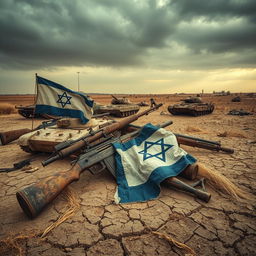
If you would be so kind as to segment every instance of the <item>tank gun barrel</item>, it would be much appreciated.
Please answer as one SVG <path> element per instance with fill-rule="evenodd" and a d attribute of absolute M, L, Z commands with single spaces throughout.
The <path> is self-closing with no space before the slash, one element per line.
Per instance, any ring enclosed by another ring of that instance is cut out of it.
<path fill-rule="evenodd" d="M 118 100 L 118 98 L 113 95 L 111 95 L 113 99 L 114 98 L 116 100 Z"/>

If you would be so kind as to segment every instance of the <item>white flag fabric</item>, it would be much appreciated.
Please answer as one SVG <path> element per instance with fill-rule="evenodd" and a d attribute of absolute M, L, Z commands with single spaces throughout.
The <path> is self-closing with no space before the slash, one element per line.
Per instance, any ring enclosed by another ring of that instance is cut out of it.
<path fill-rule="evenodd" d="M 59 116 L 68 117 L 79 118 L 83 124 L 88 122 L 91 118 L 92 114 L 93 101 L 81 93 L 73 91 L 61 85 L 54 82 L 41 77 L 37 76 L 37 97 L 36 104 L 35 113 L 39 113 L 52 115 Z"/>
<path fill-rule="evenodd" d="M 139 135 L 135 138 L 125 143 L 114 143 L 113 145 L 116 150 L 115 158 L 116 164 L 116 178 L 118 186 L 115 197 L 115 202 L 120 203 L 137 202 L 150 200 L 158 197 L 160 193 L 160 183 L 167 178 L 170 177 L 176 176 L 185 169 L 188 165 L 196 162 L 195 158 L 187 153 L 182 149 L 178 145 L 176 137 L 173 133 L 162 128 L 159 128 L 151 124 L 147 124 L 142 129 Z"/>

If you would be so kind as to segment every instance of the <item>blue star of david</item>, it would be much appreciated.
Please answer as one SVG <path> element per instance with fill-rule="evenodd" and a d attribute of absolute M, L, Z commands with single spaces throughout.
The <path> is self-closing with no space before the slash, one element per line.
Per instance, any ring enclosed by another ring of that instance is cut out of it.
<path fill-rule="evenodd" d="M 165 152 L 169 150 L 169 149 L 174 146 L 169 144 L 164 144 L 164 139 L 162 138 L 154 142 L 145 141 L 144 148 L 142 151 L 138 152 L 139 154 L 143 154 L 143 161 L 145 161 L 147 159 L 155 157 L 165 162 L 166 160 Z M 160 147 L 157 153 L 153 154 L 152 154 L 149 152 L 151 147 L 155 145 Z"/>
<path fill-rule="evenodd" d="M 57 103 L 60 103 L 62 106 L 63 109 L 67 104 L 71 104 L 70 100 L 71 100 L 72 97 L 67 95 L 67 94 L 65 91 L 62 95 L 58 94 L 58 98 Z M 62 100 L 64 99 L 65 101 Z"/>

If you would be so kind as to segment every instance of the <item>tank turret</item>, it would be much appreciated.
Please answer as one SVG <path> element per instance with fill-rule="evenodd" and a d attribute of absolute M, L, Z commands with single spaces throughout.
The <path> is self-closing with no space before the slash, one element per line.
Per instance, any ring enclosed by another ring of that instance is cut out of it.
<path fill-rule="evenodd" d="M 201 98 L 197 96 L 198 97 L 191 97 L 191 96 L 187 98 L 182 100 L 184 103 L 202 103 L 202 99 Z"/>
<path fill-rule="evenodd" d="M 102 114 L 107 113 L 110 115 L 117 117 L 126 117 L 135 114 L 139 111 L 140 108 L 141 107 L 136 104 L 129 104 L 111 105 L 100 105 L 98 104 L 94 106 L 94 114 Z"/>
<path fill-rule="evenodd" d="M 132 104 L 128 99 L 124 97 L 122 98 L 118 98 L 113 95 L 111 95 L 113 99 L 112 98 L 111 104 L 115 105 L 124 104 Z"/>
<path fill-rule="evenodd" d="M 58 120 L 56 125 L 48 127 L 27 133 L 18 138 L 17 144 L 25 151 L 30 153 L 33 152 L 46 152 L 50 153 L 55 151 L 54 148 L 57 144 L 71 140 L 75 140 L 81 137 L 85 136 L 116 121 L 113 120 L 92 118 L 89 122 L 85 124 L 81 124 L 79 119 L 73 118 L 65 118 Z"/>

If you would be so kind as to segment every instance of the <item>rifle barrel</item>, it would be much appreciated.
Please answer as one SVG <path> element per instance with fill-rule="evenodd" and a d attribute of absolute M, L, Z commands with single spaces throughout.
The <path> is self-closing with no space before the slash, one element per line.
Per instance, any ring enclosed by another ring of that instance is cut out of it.
<path fill-rule="evenodd" d="M 234 153 L 234 151 L 233 149 L 221 147 L 220 145 L 213 144 L 201 141 L 199 141 L 187 138 L 176 136 L 178 137 L 176 137 L 179 144 L 187 145 L 188 146 L 201 148 L 210 150 L 221 151 L 228 153 Z"/>
<path fill-rule="evenodd" d="M 207 140 L 199 138 L 186 135 L 174 133 L 175 136 L 178 137 L 184 138 L 200 142 L 202 142 L 215 145 L 221 146 L 221 144 L 219 142 Z"/>

